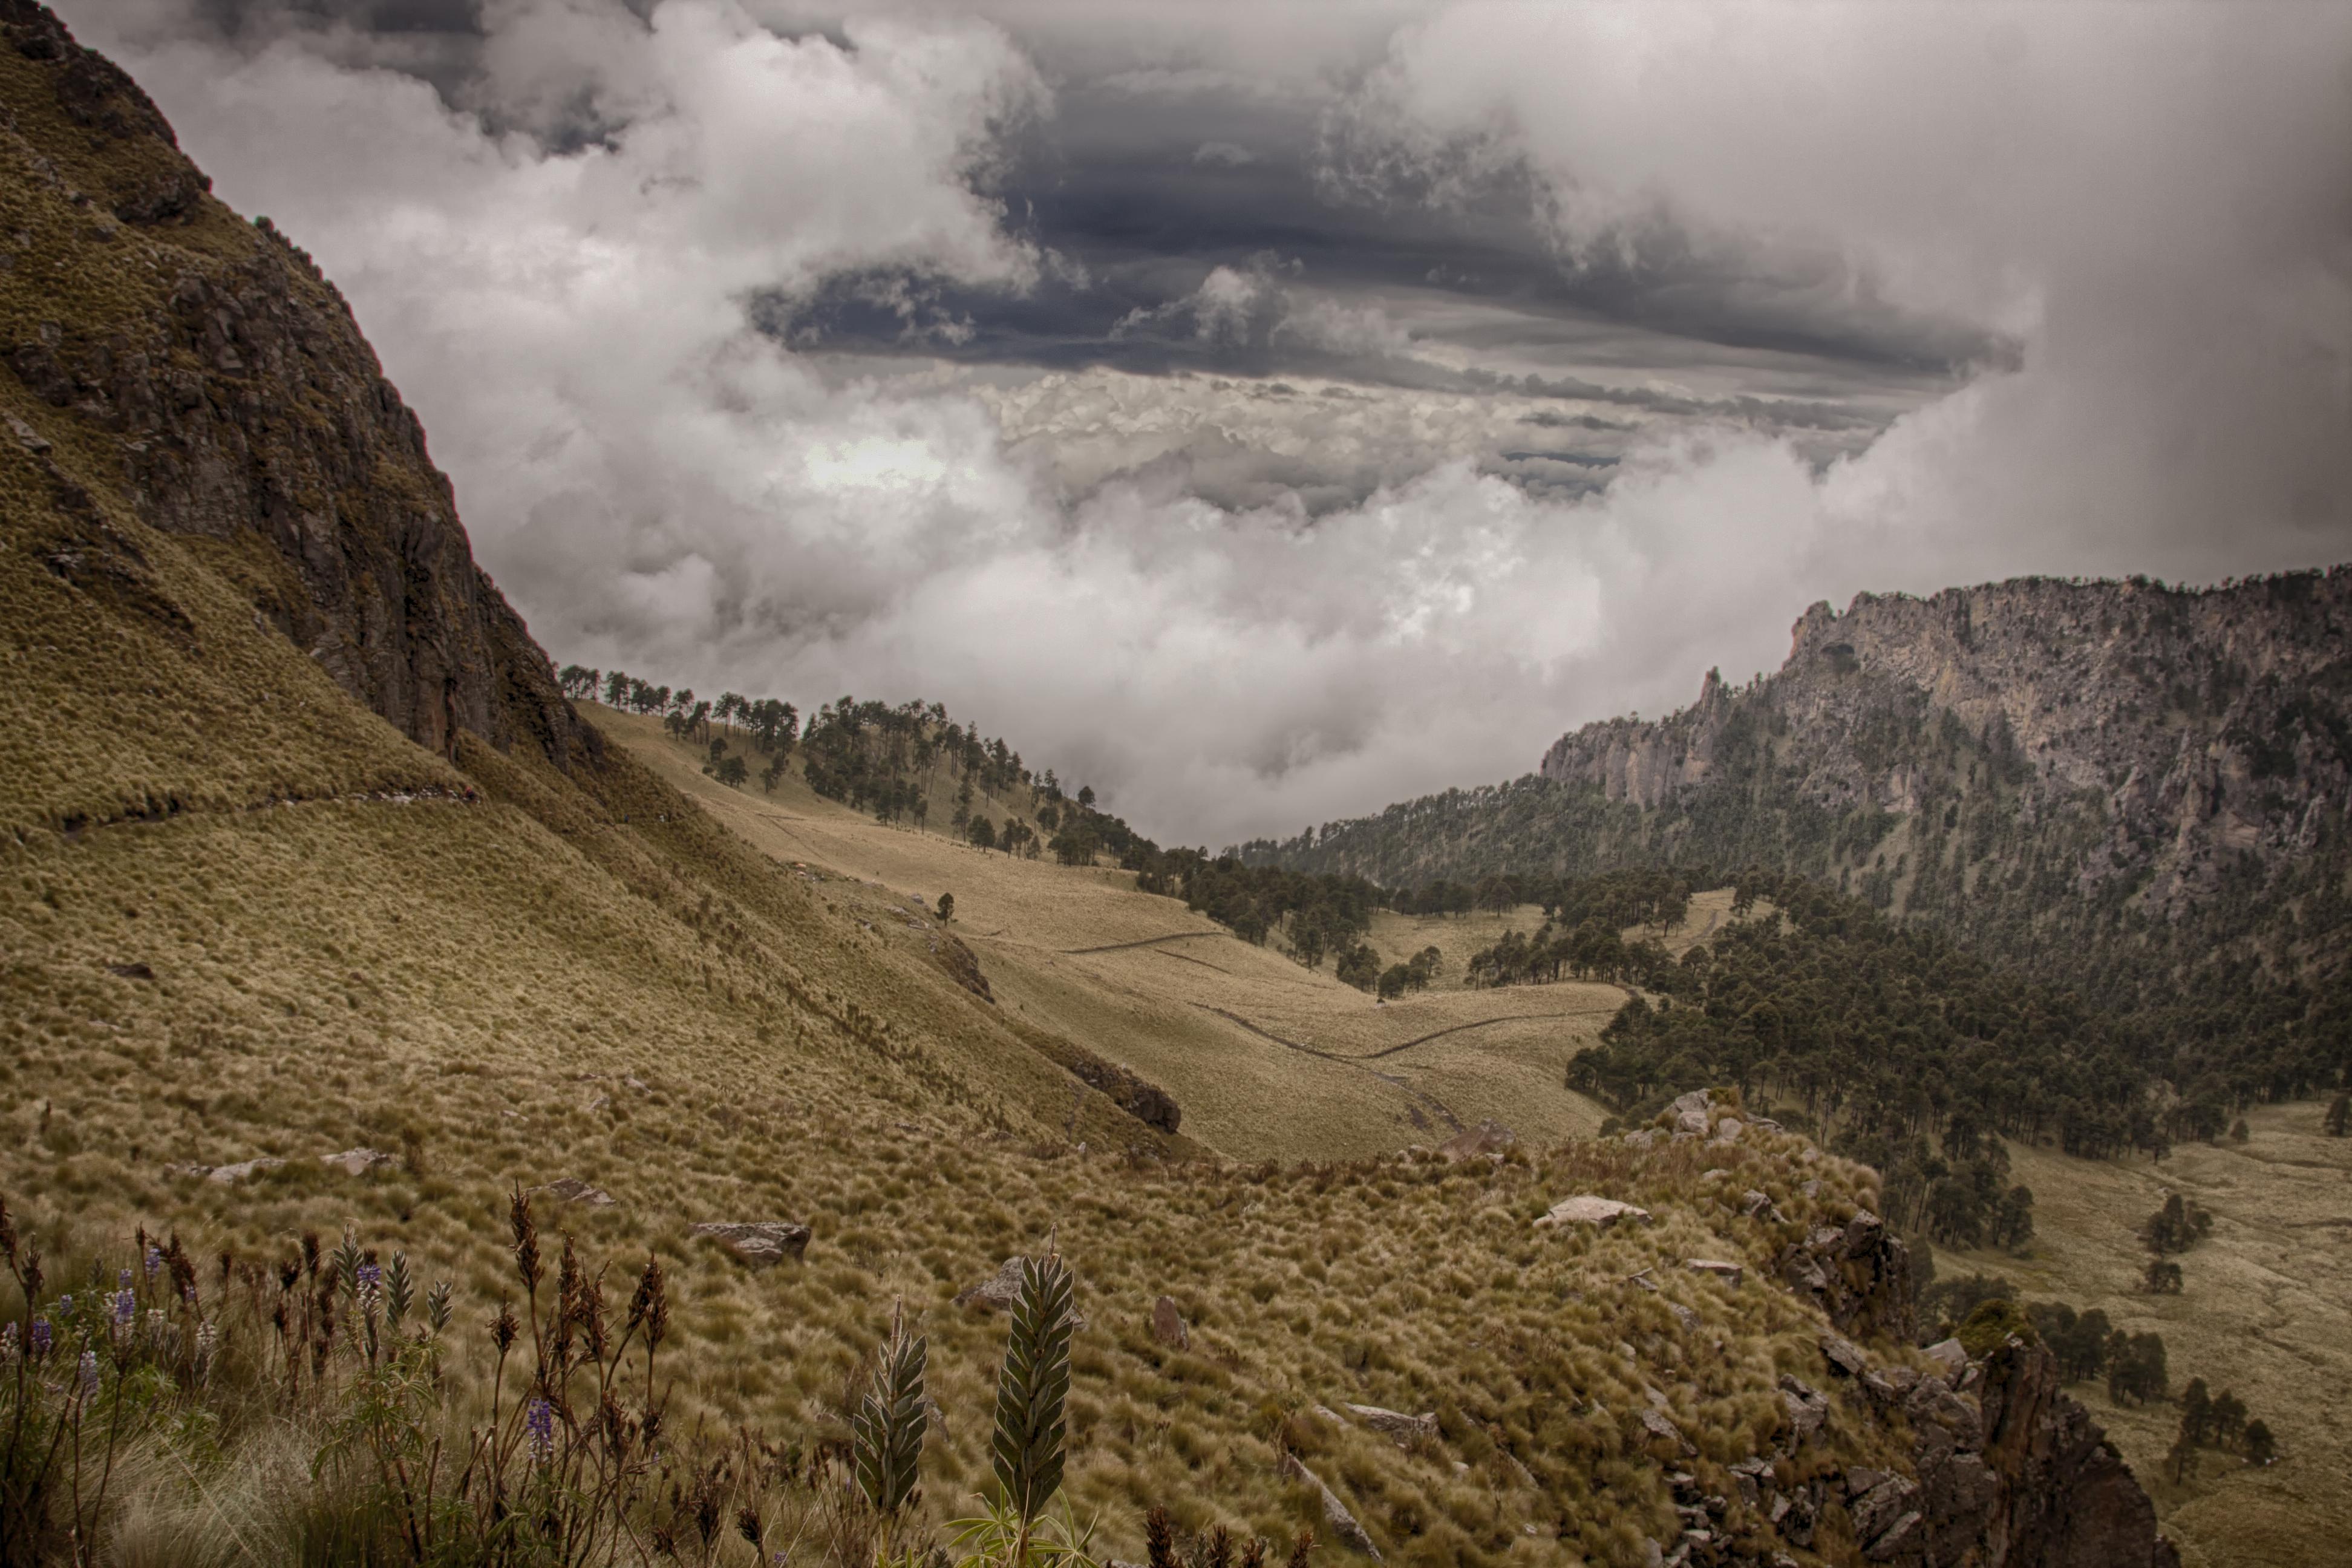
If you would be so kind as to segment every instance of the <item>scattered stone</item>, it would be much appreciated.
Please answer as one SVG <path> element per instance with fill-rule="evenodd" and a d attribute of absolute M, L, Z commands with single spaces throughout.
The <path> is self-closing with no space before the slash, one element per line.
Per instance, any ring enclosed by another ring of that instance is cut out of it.
<path fill-rule="evenodd" d="M 954 1298 L 954 1304 L 960 1307 L 976 1307 L 993 1311 L 1010 1311 L 1019 1300 L 1025 1258 L 1015 1256 L 1006 1259 L 992 1276 L 964 1289 Z M 1076 1329 L 1085 1329 L 1087 1319 L 1074 1310 L 1073 1320 Z"/>
<path fill-rule="evenodd" d="M 1646 1149 L 1655 1142 L 1660 1134 L 1658 1130 L 1652 1128 L 1644 1128 L 1623 1133 L 1622 1142 L 1632 1147 Z"/>
<path fill-rule="evenodd" d="M 771 1268 L 786 1258 L 801 1259 L 813 1233 L 809 1226 L 787 1222 L 703 1222 L 689 1226 L 689 1236 L 712 1237 L 754 1270 Z"/>
<path fill-rule="evenodd" d="M 1830 1413 L 1828 1402 L 1819 1392 L 1790 1375 L 1783 1374 L 1779 1381 L 1782 1402 L 1793 1433 L 1793 1445 L 1801 1445 L 1821 1430 Z"/>
<path fill-rule="evenodd" d="M 1769 1194 L 1759 1190 L 1748 1190 L 1742 1195 L 1742 1214 L 1748 1217 L 1763 1217 L 1769 1224 L 1786 1224 L 1785 1217 L 1776 1205 Z"/>
<path fill-rule="evenodd" d="M 1949 1338 L 1927 1347 L 1923 1354 L 1944 1368 L 1948 1378 L 1955 1377 L 1967 1367 L 1969 1358 L 1966 1349 L 1957 1338 Z"/>
<path fill-rule="evenodd" d="M 1364 1426 L 1389 1436 L 1403 1446 L 1417 1438 L 1434 1439 L 1438 1435 L 1438 1421 L 1434 1412 L 1414 1415 L 1370 1405 L 1345 1404 L 1344 1408 Z"/>
<path fill-rule="evenodd" d="M 1715 1142 L 1734 1142 L 1738 1140 L 1743 1130 L 1743 1125 L 1739 1119 L 1726 1117 L 1715 1125 Z"/>
<path fill-rule="evenodd" d="M 1685 1260 L 1685 1268 L 1694 1272 L 1708 1274 L 1722 1279 L 1735 1289 L 1743 1283 L 1745 1272 L 1744 1266 L 1737 1262 L 1718 1259 L 1693 1258 Z"/>
<path fill-rule="evenodd" d="M 1712 1105 L 1711 1096 L 1708 1090 L 1699 1089 L 1685 1092 L 1675 1099 L 1667 1109 L 1678 1117 L 1695 1112 L 1705 1115 Z"/>
<path fill-rule="evenodd" d="M 1851 1376 L 1861 1377 L 1868 1369 L 1868 1360 L 1865 1352 L 1851 1341 L 1833 1333 L 1823 1333 L 1819 1340 L 1820 1348 L 1832 1370 Z"/>
<path fill-rule="evenodd" d="M 1675 1423 L 1660 1411 L 1646 1407 L 1637 1413 L 1637 1420 L 1650 1436 L 1672 1445 L 1685 1458 L 1696 1457 L 1698 1451 Z"/>
<path fill-rule="evenodd" d="M 1180 1351 L 1189 1349 L 1189 1330 L 1173 1299 L 1163 1294 L 1156 1300 L 1152 1312 L 1152 1331 L 1155 1339 L 1162 1344 Z"/>
<path fill-rule="evenodd" d="M 1622 1202 L 1592 1195 L 1576 1195 L 1555 1204 L 1548 1213 L 1533 1222 L 1537 1228 L 1578 1225 L 1590 1226 L 1605 1230 L 1622 1221 L 1645 1225 L 1652 1223 L 1652 1216 L 1647 1211 Z"/>
<path fill-rule="evenodd" d="M 583 1106 L 586 1112 L 594 1113 L 604 1110 L 611 1105 L 610 1094 L 597 1093 Z"/>
<path fill-rule="evenodd" d="M 1695 1310 L 1677 1302 L 1668 1302 L 1668 1309 L 1686 1332 L 1696 1333 L 1702 1327 L 1703 1320 Z"/>
<path fill-rule="evenodd" d="M 1891 1478 L 1888 1472 L 1867 1467 L 1852 1467 L 1844 1472 L 1844 1485 L 1849 1497 L 1859 1497 L 1882 1485 Z"/>
<path fill-rule="evenodd" d="M 1336 1493 L 1293 1454 L 1285 1454 L 1279 1470 L 1286 1478 L 1297 1480 L 1318 1492 L 1326 1524 L 1333 1537 L 1347 1547 L 1377 1562 L 1381 1561 L 1381 1555 L 1365 1531 Z"/>
<path fill-rule="evenodd" d="M 320 1164 L 341 1170 L 350 1176 L 360 1176 L 397 1164 L 397 1156 L 362 1146 L 320 1157 Z"/>
<path fill-rule="evenodd" d="M 615 1206 L 616 1200 L 608 1193 L 578 1178 L 565 1176 L 539 1189 L 562 1202 L 594 1208 Z"/>
<path fill-rule="evenodd" d="M 264 1172 L 282 1167 L 287 1163 L 285 1159 L 275 1157 L 259 1157 L 244 1162 L 210 1169 L 207 1173 L 207 1179 L 219 1184 L 235 1184 L 251 1178 Z"/>
<path fill-rule="evenodd" d="M 1705 1137 L 1709 1130 L 1709 1118 L 1703 1109 L 1680 1112 L 1675 1119 L 1675 1136 L 1677 1141 L 1686 1138 Z"/>
<path fill-rule="evenodd" d="M 1504 1152 L 1517 1142 L 1511 1129 L 1491 1120 L 1483 1120 L 1474 1127 L 1463 1131 L 1439 1147 L 1438 1152 L 1452 1163 L 1481 1156 L 1500 1160 Z"/>
<path fill-rule="evenodd" d="M 143 961 L 121 963 L 111 963 L 107 966 L 108 972 L 116 976 L 128 979 L 151 982 L 157 978 L 152 967 Z"/>

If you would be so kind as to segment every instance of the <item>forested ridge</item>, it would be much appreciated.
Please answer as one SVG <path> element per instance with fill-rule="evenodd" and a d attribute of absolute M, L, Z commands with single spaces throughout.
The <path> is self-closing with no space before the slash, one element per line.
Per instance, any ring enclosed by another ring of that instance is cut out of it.
<path fill-rule="evenodd" d="M 1820 605 L 1801 621 L 1782 670 L 1736 688 L 1709 676 L 1697 704 L 1661 721 L 1610 721 L 1563 738 L 1537 775 L 1398 803 L 1379 815 L 1238 848 L 1246 863 L 1362 876 L 1391 886 L 1508 874 L 1580 877 L 1624 868 L 1759 867 L 1832 889 L 1908 929 L 1940 931 L 1974 952 L 2095 1006 L 2181 1102 L 2222 1105 L 2305 1094 L 2346 1080 L 2352 1056 L 2344 995 L 2352 971 L 2352 574 L 2340 567 L 2189 591 L 2156 584 L 2023 581 L 1916 599 L 1864 595 L 1842 616 Z"/>

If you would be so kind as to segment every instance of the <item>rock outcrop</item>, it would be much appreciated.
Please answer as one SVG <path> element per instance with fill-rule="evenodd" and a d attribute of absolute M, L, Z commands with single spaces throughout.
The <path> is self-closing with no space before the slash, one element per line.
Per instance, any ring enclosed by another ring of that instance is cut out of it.
<path fill-rule="evenodd" d="M 689 1226 L 689 1236 L 707 1237 L 721 1244 L 739 1259 L 755 1269 L 768 1269 L 789 1258 L 796 1261 L 803 1256 L 812 1235 L 810 1226 L 789 1222 L 705 1222 Z"/>
<path fill-rule="evenodd" d="M 2191 591 L 2149 583 L 2023 579 L 1915 596 L 1862 595 L 1842 614 L 1817 603 L 1794 624 L 1789 658 L 1777 672 L 1735 687 L 1708 673 L 1693 705 L 1661 720 L 1623 718 L 1586 725 L 1549 747 L 1535 777 L 1400 803 L 1376 816 L 1329 824 L 1293 841 L 1244 846 L 1245 859 L 1405 886 L 1503 872 L 1587 875 L 1623 865 L 1750 866 L 1836 881 L 1899 919 L 1927 917 L 2027 967 L 2080 987 L 2087 961 L 2154 952 L 2185 971 L 2233 942 L 2263 962 L 2317 977 L 2352 962 L 2343 940 L 2299 929 L 2288 910 L 2298 899 L 2332 897 L 2352 858 L 2352 566 Z"/>
<path fill-rule="evenodd" d="M 0 162 L 64 223 L 93 234 L 114 287 L 54 291 L 30 310 L 10 310 L 0 357 L 28 392 L 74 423 L 80 439 L 101 450 L 139 520 L 161 531 L 218 542 L 260 616 L 317 660 L 344 689 L 422 745 L 446 755 L 467 731 L 503 749 L 526 744 L 561 768 L 601 753 L 602 739 L 575 714 L 522 622 L 476 563 L 447 480 L 430 461 L 421 424 L 387 381 L 343 299 L 307 256 L 265 221 L 248 226 L 215 200 L 159 110 L 124 71 L 76 43 L 58 17 L 33 0 L 2 0 Z"/>

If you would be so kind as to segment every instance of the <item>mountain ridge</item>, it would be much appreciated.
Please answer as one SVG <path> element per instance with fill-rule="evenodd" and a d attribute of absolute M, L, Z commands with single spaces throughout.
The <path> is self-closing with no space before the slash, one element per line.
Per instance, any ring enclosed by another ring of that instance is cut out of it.
<path fill-rule="evenodd" d="M 2347 965 L 2352 887 L 2352 569 L 2340 567 L 2189 590 L 2148 583 L 2019 579 L 1920 597 L 1862 595 L 1842 615 L 1816 603 L 1792 626 L 1790 656 L 1779 670 L 1734 689 L 1710 670 L 1696 702 L 1662 720 L 1604 720 L 1563 736 L 1521 780 L 1419 798 L 1286 842 L 1244 846 L 1244 858 L 1397 883 L 1503 872 L 1580 875 L 1623 866 L 1699 866 L 1727 877 L 1750 865 L 1833 882 L 1899 920 L 1932 920 L 1992 955 L 2122 1010 L 2197 1011 L 2232 988 L 2253 996 L 2242 1018 L 2189 1025 L 2239 1040 L 2231 1082 L 2241 1095 L 2301 1094 L 2352 1065 L 2352 1016 L 2327 994 Z"/>

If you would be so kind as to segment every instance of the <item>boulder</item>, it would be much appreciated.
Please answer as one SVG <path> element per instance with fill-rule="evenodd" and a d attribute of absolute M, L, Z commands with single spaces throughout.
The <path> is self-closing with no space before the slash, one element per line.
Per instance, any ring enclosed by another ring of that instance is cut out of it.
<path fill-rule="evenodd" d="M 1151 1323 L 1154 1339 L 1163 1345 L 1181 1351 L 1189 1349 L 1189 1330 L 1173 1299 L 1164 1294 L 1156 1299 L 1152 1311 Z"/>
<path fill-rule="evenodd" d="M 1677 1117 L 1696 1112 L 1703 1117 L 1712 1106 L 1711 1094 L 1706 1089 L 1686 1091 L 1669 1104 L 1668 1110 Z"/>
<path fill-rule="evenodd" d="M 1434 1412 L 1414 1415 L 1370 1405 L 1346 1404 L 1342 1406 L 1360 1424 L 1391 1437 L 1402 1446 L 1420 1438 L 1434 1439 L 1438 1435 L 1438 1421 Z"/>
<path fill-rule="evenodd" d="M 1735 1289 L 1743 1283 L 1745 1271 L 1744 1266 L 1737 1262 L 1719 1259 L 1694 1258 L 1684 1260 L 1685 1268 L 1693 1272 L 1706 1274 L 1720 1279 Z"/>
<path fill-rule="evenodd" d="M 207 1180 L 223 1184 L 234 1184 L 249 1179 L 262 1173 L 284 1166 L 288 1161 L 275 1157 L 258 1157 L 237 1163 L 213 1168 L 207 1173 Z"/>
<path fill-rule="evenodd" d="M 362 1146 L 320 1157 L 321 1164 L 341 1170 L 348 1175 L 360 1176 L 397 1164 L 396 1156 Z"/>
<path fill-rule="evenodd" d="M 1786 1224 L 1785 1217 L 1767 1193 L 1752 1189 L 1744 1193 L 1741 1200 L 1743 1215 L 1748 1217 L 1759 1217 L 1770 1224 Z"/>
<path fill-rule="evenodd" d="M 1793 1436 L 1791 1447 L 1800 1446 L 1821 1430 L 1830 1413 L 1828 1402 L 1819 1392 L 1790 1375 L 1783 1374 L 1779 1381 L 1781 1400 Z"/>
<path fill-rule="evenodd" d="M 1680 1111 L 1675 1117 L 1675 1134 L 1677 1139 L 1705 1137 L 1709 1130 L 1709 1118 L 1704 1110 Z"/>
<path fill-rule="evenodd" d="M 1967 1366 L 1969 1359 L 1967 1350 L 1957 1338 L 1948 1338 L 1927 1347 L 1923 1353 L 1940 1367 L 1948 1381 L 1955 1381 Z"/>
<path fill-rule="evenodd" d="M 1868 1370 L 1868 1360 L 1865 1352 L 1851 1341 L 1833 1333 L 1824 1333 L 1819 1337 L 1820 1348 L 1832 1371 L 1857 1377 Z"/>
<path fill-rule="evenodd" d="M 1561 1200 L 1533 1223 L 1537 1228 L 1573 1226 L 1587 1226 L 1605 1230 L 1622 1222 L 1649 1225 L 1653 1217 L 1647 1211 L 1629 1204 L 1599 1196 L 1581 1194 Z"/>
<path fill-rule="evenodd" d="M 992 1311 L 1009 1311 L 1019 1300 L 1025 1258 L 1015 1256 L 1006 1259 L 993 1275 L 967 1288 L 954 1298 L 954 1303 L 961 1307 L 975 1307 Z M 1087 1324 L 1085 1315 L 1073 1310 L 1073 1321 L 1076 1328 L 1082 1329 Z"/>
<path fill-rule="evenodd" d="M 562 1202 L 593 1208 L 614 1207 L 617 1201 L 608 1193 L 578 1178 L 565 1176 L 537 1189 Z"/>
<path fill-rule="evenodd" d="M 1698 1451 L 1675 1423 L 1662 1412 L 1654 1408 L 1643 1408 L 1637 1412 L 1637 1420 L 1649 1436 L 1672 1446 L 1685 1458 L 1695 1457 Z"/>
<path fill-rule="evenodd" d="M 1474 1127 L 1463 1131 L 1439 1147 L 1438 1152 L 1450 1162 L 1455 1163 L 1477 1157 L 1491 1157 L 1499 1159 L 1503 1152 L 1517 1142 L 1516 1135 L 1507 1127 L 1491 1120 L 1483 1120 Z"/>
<path fill-rule="evenodd" d="M 1379 1563 L 1382 1556 L 1365 1531 L 1336 1493 L 1293 1454 L 1285 1454 L 1279 1468 L 1284 1478 L 1296 1480 L 1319 1494 L 1325 1522 L 1332 1537 L 1347 1547 Z"/>
<path fill-rule="evenodd" d="M 1743 1131 L 1743 1123 L 1738 1118 L 1727 1117 L 1715 1124 L 1715 1141 L 1720 1142 L 1733 1142 L 1738 1141 Z"/>
<path fill-rule="evenodd" d="M 813 1233 L 809 1226 L 787 1222 L 703 1222 L 689 1226 L 690 1236 L 709 1237 L 720 1243 L 739 1259 L 755 1269 L 768 1269 L 787 1258 L 801 1259 Z"/>

